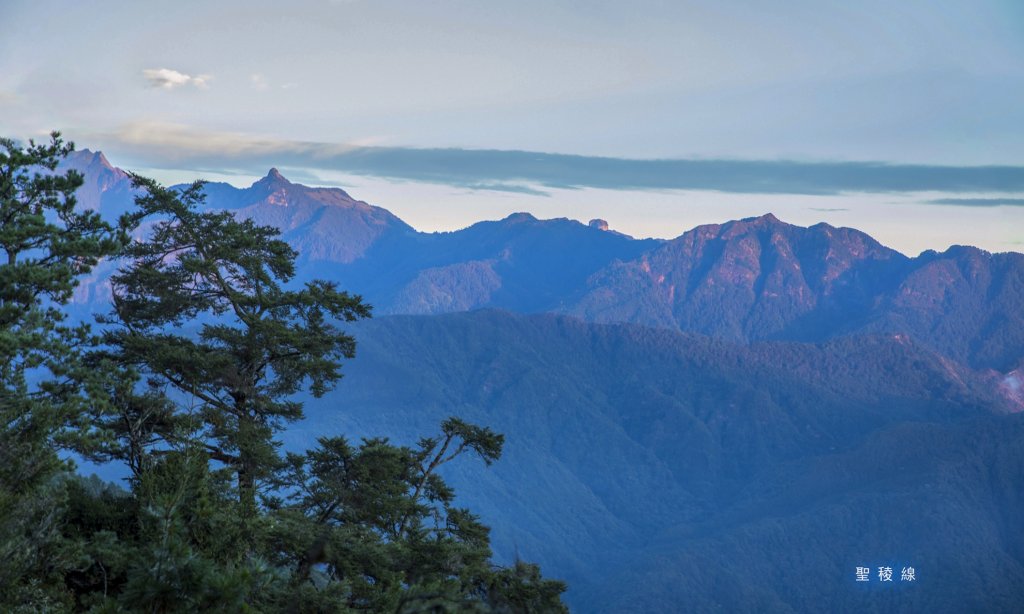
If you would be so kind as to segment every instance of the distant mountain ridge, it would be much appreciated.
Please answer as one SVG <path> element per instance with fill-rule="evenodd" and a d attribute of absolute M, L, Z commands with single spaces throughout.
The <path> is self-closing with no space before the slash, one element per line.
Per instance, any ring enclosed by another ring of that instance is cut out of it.
<path fill-rule="evenodd" d="M 75 169 L 83 175 L 84 183 L 75 194 L 80 207 L 101 212 L 106 218 L 113 219 L 127 211 L 134 203 L 135 194 L 128 173 L 111 165 L 102 152 L 85 149 L 71 152 L 61 163 L 57 170 Z"/>
<path fill-rule="evenodd" d="M 461 502 L 489 523 L 499 560 L 522 556 L 569 582 L 568 603 L 581 612 L 769 611 L 838 611 L 1019 612 L 1024 601 L 1024 489 L 1024 255 L 957 247 L 908 258 L 854 229 L 786 224 L 772 215 L 701 226 L 670 240 L 639 240 L 607 230 L 607 225 L 517 214 L 446 233 L 419 233 L 386 210 L 354 199 L 342 189 L 301 187 L 274 170 L 248 188 L 207 183 L 208 205 L 281 228 L 283 237 L 303 253 L 298 277 L 325 277 L 371 300 L 377 318 L 345 325 L 358 339 L 358 357 L 344 365 L 345 379 L 329 396 L 303 399 L 307 418 L 282 434 L 286 449 L 304 449 L 319 435 L 388 436 L 400 444 L 412 443 L 450 414 L 490 426 L 507 436 L 504 458 L 486 471 L 454 463 L 445 469 Z M 81 204 L 111 214 L 130 203 L 130 184 L 98 153 L 75 157 L 88 177 Z M 915 565 L 921 582 L 887 587 L 855 583 L 855 565 Z M 75 294 L 80 307 L 106 312 L 108 263 Z"/>
<path fill-rule="evenodd" d="M 839 303 L 862 302 L 887 289 L 881 269 L 888 269 L 890 278 L 900 273 L 910 260 L 858 231 L 821 224 L 806 228 L 785 224 L 770 213 L 760 217 L 698 227 L 633 261 L 614 265 L 589 282 L 592 289 L 574 310 L 579 315 L 595 321 L 626 321 L 691 330 L 735 340 L 807 336 L 799 327 L 800 321 L 819 310 L 839 307 Z"/>
<path fill-rule="evenodd" d="M 336 264 L 348 264 L 363 257 L 369 248 L 377 242 L 391 238 L 416 234 L 413 229 L 388 211 L 354 199 L 339 188 L 312 188 L 288 181 L 276 168 L 272 168 L 266 176 L 245 189 L 236 189 L 226 184 L 206 185 L 208 202 L 213 207 L 235 210 L 239 216 L 253 219 L 259 224 L 277 227 L 282 230 L 282 237 L 298 251 L 303 262 L 324 261 Z"/>
<path fill-rule="evenodd" d="M 963 246 L 909 257 L 882 245 L 863 232 L 822 223 L 806 228 L 784 223 L 771 215 L 697 227 L 672 240 L 637 239 L 607 230 L 607 224 L 586 225 L 569 219 L 539 220 L 527 213 L 515 213 L 499 221 L 481 222 L 455 232 L 420 233 L 385 209 L 356 200 L 340 188 L 312 188 L 291 182 L 274 169 L 247 189 L 220 183 L 207 184 L 208 204 L 281 229 L 283 238 L 300 252 L 303 275 L 324 277 L 365 296 L 380 314 L 436 314 L 496 307 L 524 313 L 558 312 L 597 322 L 627 322 L 700 333 L 736 341 L 776 340 L 819 341 L 854 333 L 905 334 L 971 367 L 1007 373 L 1024 365 L 1024 253 L 991 253 Z M 81 195 L 82 206 L 121 211 L 130 189 L 127 175 L 110 166 L 102 154 L 84 151 L 67 162 L 87 175 L 87 188 Z"/>
<path fill-rule="evenodd" d="M 568 312 L 596 322 L 632 322 L 696 332 L 738 341 L 769 339 L 815 341 L 858 332 L 904 333 L 974 367 L 1008 370 L 1022 366 L 1024 355 L 1024 253 L 991 254 L 973 247 L 953 247 L 942 253 L 930 251 L 912 259 L 882 245 L 861 231 L 819 224 L 806 228 L 786 224 L 770 215 L 695 228 L 630 262 L 616 263 L 588 281 L 589 293 Z"/>

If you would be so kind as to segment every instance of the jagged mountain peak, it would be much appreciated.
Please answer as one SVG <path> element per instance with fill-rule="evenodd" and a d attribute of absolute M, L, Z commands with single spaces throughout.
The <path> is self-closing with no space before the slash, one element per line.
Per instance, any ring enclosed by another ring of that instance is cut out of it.
<path fill-rule="evenodd" d="M 284 177 L 276 167 L 272 167 L 265 176 L 256 183 L 259 184 L 289 185 L 293 185 L 291 181 Z"/>
<path fill-rule="evenodd" d="M 205 183 L 206 206 L 215 209 L 232 210 L 237 216 L 253 219 L 257 224 L 273 226 L 281 230 L 284 237 L 308 260 L 323 260 L 341 263 L 351 262 L 363 256 L 370 246 L 385 236 L 415 234 L 414 230 L 389 211 L 354 199 L 342 189 L 331 187 L 311 187 L 292 182 L 275 167 L 245 189 L 220 182 Z M 80 206 L 99 210 L 113 218 L 132 207 L 136 192 L 127 173 L 111 165 L 101 152 L 82 150 L 73 153 L 63 163 L 64 168 L 76 169 L 85 176 L 86 182 L 77 194 Z"/>
<path fill-rule="evenodd" d="M 116 170 L 102 151 L 91 152 L 88 148 L 82 151 L 87 155 L 91 155 L 95 163 L 107 169 Z"/>
<path fill-rule="evenodd" d="M 736 236 L 753 232 L 787 232 L 798 227 L 780 220 L 773 214 L 769 212 L 760 216 L 740 219 L 727 222 L 721 225 L 721 236 L 726 237 Z"/>
<path fill-rule="evenodd" d="M 539 220 L 535 216 L 528 212 L 516 212 L 509 215 L 501 221 L 507 223 L 511 223 L 534 222 Z"/>
<path fill-rule="evenodd" d="M 344 190 L 338 187 L 313 187 L 291 181 L 276 168 L 272 167 L 265 176 L 253 183 L 250 187 L 241 189 L 239 193 L 245 196 L 241 199 L 250 204 L 266 198 L 268 194 L 278 194 L 274 198 L 282 203 L 285 196 L 290 201 L 306 200 L 324 205 L 340 205 L 348 207 L 371 207 L 365 203 L 356 200 Z"/>
<path fill-rule="evenodd" d="M 101 180 L 107 179 L 112 176 L 118 178 L 127 178 L 127 173 L 111 164 L 102 151 L 93 151 L 88 148 L 71 152 L 60 164 L 60 169 L 74 169 L 86 175 L 86 179 Z"/>
<path fill-rule="evenodd" d="M 714 236 L 731 237 L 753 232 L 759 232 L 768 231 L 803 234 L 814 233 L 821 233 L 828 235 L 836 231 L 853 232 L 860 236 L 870 237 L 863 232 L 848 228 L 837 228 L 825 222 L 821 222 L 808 226 L 802 226 L 785 221 L 779 218 L 770 211 L 761 215 L 731 220 L 726 222 L 705 224 L 699 225 L 688 231 L 682 236 L 692 233 L 702 236 Z"/>
<path fill-rule="evenodd" d="M 83 175 L 83 184 L 76 193 L 79 208 L 98 211 L 107 219 L 115 219 L 130 208 L 134 201 L 134 193 L 129 175 L 124 171 L 112 165 L 101 151 L 93 151 L 89 149 L 75 150 L 62 160 L 58 167 L 58 172 L 64 172 L 68 170 L 75 170 Z"/>
<path fill-rule="evenodd" d="M 740 223 L 745 223 L 753 225 L 765 226 L 776 225 L 790 226 L 792 225 L 782 221 L 771 212 L 768 212 L 759 216 L 746 218 L 736 221 Z"/>
<path fill-rule="evenodd" d="M 301 188 L 307 188 L 300 184 L 295 184 L 289 180 L 275 167 L 270 169 L 266 175 L 251 185 L 249 189 L 264 190 L 273 191 L 285 189 L 294 186 Z"/>
<path fill-rule="evenodd" d="M 225 189 L 223 194 L 211 200 L 214 206 L 223 203 L 236 210 L 239 216 L 253 219 L 259 223 L 279 228 L 287 240 L 297 248 L 303 259 L 347 263 L 361 258 L 372 245 L 385 236 L 395 234 L 415 234 L 414 230 L 388 210 L 354 199 L 342 189 L 334 187 L 311 187 L 291 181 L 284 177 L 277 168 L 271 168 L 265 176 L 247 188 L 239 190 Z"/>
<path fill-rule="evenodd" d="M 87 148 L 86 149 L 76 150 L 70 153 L 63 163 L 70 165 L 84 165 L 97 164 L 98 166 L 113 170 L 113 166 L 109 162 L 102 151 L 93 151 Z"/>
<path fill-rule="evenodd" d="M 868 234 L 853 228 L 835 227 L 823 222 L 808 227 L 792 224 L 781 220 L 770 212 L 760 216 L 734 220 L 719 224 L 709 224 L 698 226 L 667 243 L 667 250 L 703 250 L 702 246 L 718 244 L 721 249 L 752 249 L 755 244 L 773 251 L 778 250 L 807 253 L 820 251 L 820 256 L 835 264 L 842 260 L 880 259 L 901 258 L 900 253 L 884 246 Z"/>
<path fill-rule="evenodd" d="M 701 224 L 684 233 L 672 241 L 697 238 L 707 239 L 712 238 L 727 238 L 745 235 L 754 232 L 762 232 L 767 230 L 781 232 L 803 228 L 780 220 L 773 213 L 769 212 L 759 216 L 744 218 L 718 223 Z"/>

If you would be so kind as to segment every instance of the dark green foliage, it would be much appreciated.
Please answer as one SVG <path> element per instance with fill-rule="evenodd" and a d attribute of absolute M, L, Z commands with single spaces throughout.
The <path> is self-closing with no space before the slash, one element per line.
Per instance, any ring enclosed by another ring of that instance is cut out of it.
<path fill-rule="evenodd" d="M 106 342 L 117 348 L 116 360 L 158 378 L 194 400 L 194 407 L 182 408 L 194 421 L 195 436 L 203 442 L 212 458 L 231 467 L 237 477 L 238 495 L 248 515 L 255 513 L 256 490 L 278 464 L 273 435 L 286 423 L 302 417 L 301 406 L 288 398 L 307 385 L 315 397 L 321 396 L 340 378 L 339 359 L 354 356 L 354 339 L 336 329 L 331 322 L 369 316 L 369 306 L 326 282 L 313 281 L 296 290 L 284 288 L 294 274 L 295 251 L 276 237 L 278 230 L 235 219 L 230 213 L 201 211 L 202 183 L 197 183 L 179 193 L 138 177 L 135 184 L 147 192 L 138 201 L 137 220 L 154 220 L 148 240 L 131 244 L 124 252 L 130 263 L 112 279 L 116 328 L 107 334 Z M 182 326 L 199 324 L 197 335 L 182 330 Z"/>
<path fill-rule="evenodd" d="M 65 495 L 58 475 L 64 467 L 53 449 L 60 435 L 78 436 L 68 429 L 78 418 L 74 387 L 69 385 L 69 376 L 77 372 L 81 347 L 89 342 L 88 327 L 64 327 L 60 305 L 70 298 L 78 276 L 89 271 L 101 257 L 118 249 L 120 234 L 92 213 L 75 211 L 74 191 L 82 182 L 82 175 L 53 173 L 59 161 L 75 147 L 54 133 L 48 145 L 31 142 L 24 149 L 9 139 L 0 139 L 0 354 L 0 609 L 7 611 L 33 611 L 60 607 L 67 599 L 61 588 L 61 570 L 70 563 L 72 546 L 58 534 Z"/>
<path fill-rule="evenodd" d="M 73 193 L 82 177 L 51 172 L 68 151 L 55 134 L 53 144 L 21 150 L 5 140 L 1 244 L 9 258 L 0 268 L 0 376 L 3 384 L 0 413 L 0 610 L 16 612 L 229 612 L 453 611 L 562 612 L 563 583 L 541 579 L 537 567 L 520 563 L 509 571 L 490 564 L 489 531 L 471 512 L 454 506 L 454 494 L 436 470 L 468 452 L 489 464 L 501 456 L 502 436 L 454 418 L 443 421 L 439 437 L 423 439 L 417 448 L 393 446 L 385 439 L 368 439 L 356 448 L 340 437 L 324 437 L 312 451 L 280 457 L 276 433 L 303 414 L 296 392 L 321 397 L 340 379 L 340 360 L 354 356 L 355 341 L 335 324 L 369 316 L 369 307 L 326 281 L 292 284 L 296 254 L 273 230 L 223 213 L 201 211 L 201 183 L 178 192 L 137 177 L 138 207 L 115 230 L 91 213 L 75 213 Z M 126 263 L 113 279 L 114 313 L 106 318 L 101 347 L 85 327 L 61 328 L 62 309 L 79 275 L 118 248 Z M 62 444 L 95 462 L 121 462 L 131 471 L 127 490 L 69 473 L 54 451 Z M 148 237 L 128 244 L 125 231 L 134 226 Z M 29 164 L 50 171 L 31 176 Z"/>
<path fill-rule="evenodd" d="M 248 519 L 233 492 L 230 470 L 212 470 L 201 445 L 162 453 L 134 480 L 131 494 L 93 481 L 72 479 L 65 532 L 82 544 L 78 566 L 64 578 L 79 607 L 101 611 L 245 611 L 318 612 L 365 611 L 410 612 L 435 611 L 556 612 L 565 610 L 559 599 L 565 584 L 541 578 L 537 566 L 520 563 L 508 570 L 490 564 L 489 529 L 468 511 L 453 506 L 454 493 L 430 469 L 471 451 L 492 460 L 500 453 L 500 436 L 454 420 L 446 422 L 442 436 L 416 449 L 393 446 L 383 439 L 365 440 L 357 449 L 340 437 L 321 439 L 318 446 L 304 455 L 290 454 L 274 485 L 282 496 L 269 498 L 256 519 Z M 435 464 L 443 448 L 451 452 Z"/>
<path fill-rule="evenodd" d="M 304 611 L 316 611 L 331 602 L 334 609 L 354 608 L 375 611 L 494 611 L 543 612 L 563 610 L 558 598 L 565 585 L 540 578 L 535 566 L 519 564 L 514 571 L 491 567 L 488 530 L 470 511 L 453 507 L 454 492 L 434 473 L 439 466 L 471 450 L 489 462 L 500 454 L 500 435 L 450 419 L 438 439 L 424 439 L 416 449 L 396 447 L 381 439 L 367 439 L 357 449 L 341 438 L 321 438 L 318 447 L 304 455 L 289 455 L 289 468 L 283 479 L 290 496 L 276 503 L 270 518 L 279 529 L 270 531 L 281 564 L 294 570 L 289 598 L 298 601 Z M 330 586 L 330 593 L 310 591 L 316 585 Z"/>

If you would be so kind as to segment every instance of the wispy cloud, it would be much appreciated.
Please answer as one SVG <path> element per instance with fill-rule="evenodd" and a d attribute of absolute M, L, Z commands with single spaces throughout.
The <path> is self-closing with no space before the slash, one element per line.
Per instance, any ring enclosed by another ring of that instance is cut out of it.
<path fill-rule="evenodd" d="M 234 133 L 203 131 L 180 125 L 148 123 L 131 124 L 106 139 L 122 150 L 126 148 L 151 167 L 186 162 L 193 168 L 202 166 L 246 169 L 257 175 L 272 165 L 338 171 L 352 174 L 444 184 L 472 189 L 537 190 L 548 188 L 595 188 L 625 190 L 704 190 L 739 193 L 826 195 L 853 192 L 896 193 L 928 191 L 957 193 L 974 192 L 1024 192 L 1024 166 L 948 166 L 896 164 L 877 162 L 809 162 L 780 160 L 682 159 L 630 159 L 504 150 L 424 149 L 285 140 Z M 999 199 L 1001 204 L 1014 204 L 1012 199 Z M 985 199 L 955 199 L 963 202 Z"/>
<path fill-rule="evenodd" d="M 145 69 L 141 72 L 151 87 L 170 90 L 184 86 L 189 85 L 202 89 L 208 87 L 209 81 L 213 78 L 209 75 L 202 75 L 192 76 L 172 69 L 164 68 L 157 68 L 153 69 Z"/>
<path fill-rule="evenodd" d="M 943 198 L 924 201 L 925 204 L 956 206 L 979 207 L 1021 206 L 1024 206 L 1024 198 Z"/>
<path fill-rule="evenodd" d="M 252 88 L 259 91 L 266 91 L 273 88 L 284 90 L 289 90 L 298 87 L 298 84 L 294 82 L 288 82 L 280 84 L 272 84 L 270 80 L 267 76 L 261 73 L 254 73 L 250 75 L 249 81 Z"/>
<path fill-rule="evenodd" d="M 351 150 L 354 146 L 341 144 L 331 145 L 267 138 L 258 138 L 231 132 L 199 130 L 177 124 L 157 122 L 135 122 L 126 125 L 116 132 L 103 138 L 127 148 L 155 165 L 161 163 L 200 162 L 211 168 L 228 166 L 237 170 L 248 167 L 261 173 L 267 169 L 262 166 L 284 165 L 290 159 L 323 160 Z M 294 165 L 315 168 L 333 168 L 318 163 Z"/>
<path fill-rule="evenodd" d="M 253 88 L 261 91 L 269 89 L 269 84 L 265 76 L 259 73 L 255 73 L 250 76 L 250 82 Z"/>
<path fill-rule="evenodd" d="M 808 207 L 809 210 L 820 212 L 842 212 L 849 211 L 849 208 L 835 208 L 813 207 Z"/>
<path fill-rule="evenodd" d="M 480 190 L 506 192 L 548 197 L 551 193 L 524 185 L 505 183 L 492 183 L 486 183 L 466 184 L 464 187 L 471 190 Z"/>

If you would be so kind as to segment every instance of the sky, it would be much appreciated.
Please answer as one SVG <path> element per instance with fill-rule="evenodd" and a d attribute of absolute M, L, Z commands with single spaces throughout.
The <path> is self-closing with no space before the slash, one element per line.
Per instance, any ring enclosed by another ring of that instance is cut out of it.
<path fill-rule="evenodd" d="M 1024 250 L 1024 1 L 858 0 L 573 1 L 343 0 L 168 2 L 0 0 L 0 136 L 26 140 L 58 129 L 81 148 L 102 150 L 115 165 L 170 183 L 201 177 L 246 186 L 274 165 L 296 182 L 343 186 L 355 197 L 387 208 L 420 230 L 450 230 L 522 210 L 543 217 L 605 218 L 612 228 L 638 236 L 675 237 L 693 226 L 772 212 L 786 222 L 857 227 L 907 254 L 971 243 L 992 251 Z"/>

